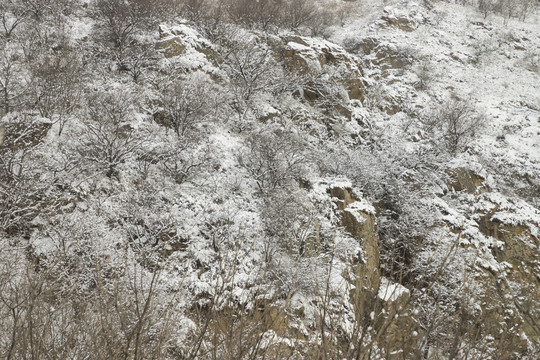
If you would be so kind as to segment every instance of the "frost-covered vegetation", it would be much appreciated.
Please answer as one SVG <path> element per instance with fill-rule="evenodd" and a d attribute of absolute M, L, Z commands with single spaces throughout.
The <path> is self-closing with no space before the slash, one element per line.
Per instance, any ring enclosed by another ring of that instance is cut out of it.
<path fill-rule="evenodd" d="M 415 359 L 539 359 L 540 349 L 540 3 L 535 0 L 419 1 L 333 0 L 0 0 L 0 359 Z"/>

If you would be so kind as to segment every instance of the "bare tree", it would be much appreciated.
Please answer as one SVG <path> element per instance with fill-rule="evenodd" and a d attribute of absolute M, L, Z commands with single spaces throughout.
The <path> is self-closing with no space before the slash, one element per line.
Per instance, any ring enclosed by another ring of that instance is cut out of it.
<path fill-rule="evenodd" d="M 153 47 L 148 44 L 134 42 L 127 47 L 122 53 L 117 53 L 117 62 L 120 71 L 126 71 L 131 77 L 135 83 L 138 83 L 145 78 L 144 76 L 146 72 L 151 70 L 156 61 L 156 53 Z"/>
<path fill-rule="evenodd" d="M 123 256 L 123 260 L 116 263 L 92 247 L 82 246 L 82 234 L 75 232 L 76 238 L 70 238 L 71 247 L 38 254 L 31 248 L 3 248 L 0 266 L 0 322 L 7 335 L 0 340 L 0 356 L 5 359 L 38 358 L 72 359 L 83 354 L 91 354 L 94 359 L 120 358 L 127 359 L 166 359 L 168 342 L 172 336 L 173 323 L 169 316 L 177 303 L 174 298 L 163 294 L 159 298 L 160 286 L 160 269 L 148 270 L 137 263 L 132 252 L 127 251 Z"/>
<path fill-rule="evenodd" d="M 488 15 L 494 11 L 497 7 L 498 0 L 479 0 L 478 3 L 478 8 L 483 15 L 485 20 L 486 19 Z"/>
<path fill-rule="evenodd" d="M 535 7 L 539 8 L 538 7 L 540 3 L 536 2 L 536 4 L 534 0 L 519 0 L 518 3 L 518 16 L 521 21 L 525 21 L 528 15 L 529 15 L 534 11 Z"/>
<path fill-rule="evenodd" d="M 79 105 L 82 94 L 81 92 L 84 73 L 79 61 L 71 51 L 66 52 L 55 56 L 44 57 L 42 62 L 33 66 L 32 90 L 36 99 L 36 106 L 39 111 L 41 116 L 48 118 L 59 125 L 58 131 L 58 135 L 61 135 L 67 121 Z"/>
<path fill-rule="evenodd" d="M 233 20 L 233 22 L 243 25 L 248 28 L 253 28 L 258 27 L 265 31 L 269 29 L 272 26 L 276 26 L 280 20 L 280 11 L 282 4 L 280 0 L 262 0 L 258 1 L 244 0 L 228 0 L 227 6 L 229 18 Z"/>
<path fill-rule="evenodd" d="M 254 94 L 267 88 L 273 80 L 271 77 L 274 63 L 270 49 L 266 44 L 260 43 L 255 38 L 248 36 L 241 36 L 236 38 L 230 39 L 223 51 L 224 66 L 226 70 L 232 78 L 236 98 L 241 102 L 248 102 Z"/>
<path fill-rule="evenodd" d="M 308 160 L 306 153 L 306 145 L 298 134 L 285 130 L 278 130 L 274 131 L 263 131 L 259 133 L 255 133 L 252 137 L 248 139 L 249 148 L 238 156 L 238 161 L 245 168 L 255 181 L 261 193 L 265 193 L 270 189 L 275 189 L 285 185 L 291 181 L 298 180 L 301 176 Z"/>
<path fill-rule="evenodd" d="M 4 35 L 9 38 L 13 32 L 19 25 L 23 24 L 26 19 L 28 15 L 29 11 L 22 3 L 16 0 L 5 0 L 0 3 L 0 12 L 1 20 L 4 31 Z"/>
<path fill-rule="evenodd" d="M 106 41 L 112 42 L 115 52 L 122 53 L 133 40 L 133 36 L 139 31 L 152 25 L 155 20 L 155 14 L 161 10 L 161 1 L 139 0 L 97 0 L 92 8 L 94 17 L 104 25 L 103 29 Z"/>
<path fill-rule="evenodd" d="M 104 93 L 94 96 L 89 102 L 89 113 L 91 121 L 85 122 L 86 132 L 81 140 L 79 151 L 83 158 L 97 165 L 99 169 L 104 170 L 107 177 L 112 177 L 117 175 L 117 167 L 130 158 L 134 157 L 137 152 L 142 149 L 146 140 L 138 131 L 128 123 L 133 115 L 132 102 L 130 96 L 126 93 L 113 95 Z"/>
<path fill-rule="evenodd" d="M 24 95 L 27 90 L 24 77 L 25 73 L 20 56 L 15 49 L 10 46 L 6 46 L 2 54 L 0 54 L 0 106 L 2 109 L 4 115 L 19 108 L 24 101 Z"/>
<path fill-rule="evenodd" d="M 180 80 L 177 80 L 169 90 L 163 92 L 161 99 L 163 113 L 154 116 L 160 123 L 173 129 L 179 138 L 197 136 L 198 127 L 213 111 L 216 105 L 212 94 L 214 89 L 212 82 L 206 75 L 199 72 L 195 72 Z"/>
<path fill-rule="evenodd" d="M 300 27 L 307 24 L 317 16 L 317 11 L 316 6 L 314 1 L 308 0 L 292 0 L 287 2 L 284 11 L 284 24 L 292 30 L 298 29 Z"/>
<path fill-rule="evenodd" d="M 435 79 L 434 66 L 427 61 L 423 61 L 415 67 L 414 71 L 418 77 L 418 81 L 415 84 L 415 88 L 419 90 L 427 90 L 434 81 Z"/>
<path fill-rule="evenodd" d="M 45 210 L 42 201 L 45 202 L 43 195 L 48 184 L 39 180 L 42 170 L 39 162 L 36 163 L 36 148 L 40 145 L 51 124 L 33 116 L 14 114 L 10 117 L 4 117 L 5 122 L 4 126 L 5 136 L 0 148 L 0 231 L 18 233 L 27 228 L 28 224 L 36 215 Z"/>
<path fill-rule="evenodd" d="M 53 0 L 20 0 L 23 6 L 28 10 L 32 17 L 36 20 L 42 20 L 43 15 L 47 12 L 52 10 L 52 7 L 56 4 L 66 3 L 64 0 L 55 1 Z"/>
<path fill-rule="evenodd" d="M 272 191 L 268 191 L 264 200 L 262 212 L 265 233 L 269 242 L 294 258 L 314 256 L 325 244 L 321 244 L 321 235 L 317 225 L 317 212 L 314 206 L 310 203 L 306 191 L 301 189 L 285 193 L 278 189 Z"/>
<path fill-rule="evenodd" d="M 435 143 L 439 141 L 438 135 L 435 133 L 438 131 L 443 145 L 450 153 L 454 155 L 464 150 L 467 146 L 479 133 L 485 124 L 485 119 L 470 102 L 461 99 L 453 98 L 443 104 L 431 114 L 428 114 L 426 120 L 421 120 L 423 125 L 426 130 L 433 134 Z"/>

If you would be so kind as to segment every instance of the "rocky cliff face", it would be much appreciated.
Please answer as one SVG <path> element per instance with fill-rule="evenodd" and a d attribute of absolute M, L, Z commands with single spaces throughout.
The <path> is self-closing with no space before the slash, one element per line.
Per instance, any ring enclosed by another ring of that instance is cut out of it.
<path fill-rule="evenodd" d="M 0 60 L 0 287 L 0 328 L 20 336 L 0 341 L 0 357 L 31 354 L 25 339 L 43 339 L 43 349 L 66 348 L 65 359 L 96 352 L 96 358 L 206 358 L 377 359 L 537 359 L 540 349 L 540 120 L 538 53 L 540 39 L 536 12 L 521 20 L 447 2 L 388 1 L 383 9 L 377 1 L 350 2 L 351 16 L 325 30 L 325 39 L 313 35 L 323 18 L 310 14 L 311 24 L 292 31 L 275 22 L 270 8 L 241 20 L 234 11 L 193 12 L 194 2 L 180 12 L 190 19 L 173 16 L 126 25 L 128 41 L 122 42 L 111 25 L 137 16 L 111 18 L 101 7 L 110 1 L 95 1 L 66 13 L 65 26 L 44 37 L 31 32 L 44 26 L 37 15 L 0 40 L 5 49 Z M 76 73 L 88 83 L 67 84 L 64 80 Z M 16 19 L 18 8 L 8 8 L 5 21 Z M 273 2 L 260 1 L 250 12 Z M 58 38 L 69 27 L 79 30 Z M 60 345 L 57 339 L 77 339 Z"/>
<path fill-rule="evenodd" d="M 358 199 L 351 188 L 329 188 L 330 195 L 337 200 L 337 206 L 341 223 L 344 228 L 353 238 L 357 240 L 362 247 L 363 253 L 363 258 L 354 267 L 355 283 L 354 281 L 355 289 L 351 295 L 353 303 L 357 306 L 357 316 L 361 318 L 368 317 L 372 309 L 372 303 L 376 297 L 380 283 L 379 244 L 379 240 L 374 209 L 363 200 Z"/>

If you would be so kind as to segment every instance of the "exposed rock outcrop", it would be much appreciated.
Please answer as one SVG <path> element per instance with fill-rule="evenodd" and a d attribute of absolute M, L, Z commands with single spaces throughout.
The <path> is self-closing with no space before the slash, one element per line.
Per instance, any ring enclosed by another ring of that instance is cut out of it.
<path fill-rule="evenodd" d="M 385 277 L 381 277 L 379 289 L 377 296 L 380 303 L 381 310 L 376 320 L 375 327 L 385 335 L 381 340 L 389 351 L 388 358 L 394 360 L 403 359 L 404 354 L 413 354 L 417 348 L 416 338 L 418 334 L 418 322 L 409 311 L 411 306 L 411 300 L 410 291 L 402 285 L 394 283 Z"/>
<path fill-rule="evenodd" d="M 422 12 L 420 7 L 418 6 L 415 8 L 406 10 L 394 8 L 395 9 L 385 8 L 384 13 L 381 17 L 379 21 L 379 26 L 383 28 L 388 27 L 393 27 L 406 32 L 411 32 L 415 30 L 422 24 L 426 23 L 427 20 L 425 16 Z"/>
<path fill-rule="evenodd" d="M 290 70 L 299 73 L 304 73 L 312 71 L 320 71 L 323 66 L 332 66 L 347 73 L 342 82 L 347 92 L 350 99 L 363 100 L 365 96 L 365 88 L 367 84 L 363 78 L 363 72 L 356 58 L 351 55 L 340 46 L 324 40 L 320 40 L 298 36 L 289 36 L 282 39 L 284 45 L 282 52 L 284 64 Z"/>
<path fill-rule="evenodd" d="M 177 25 L 173 27 L 168 27 L 164 25 L 160 25 L 159 30 L 159 39 L 155 45 L 156 50 L 163 53 L 166 58 L 172 58 L 184 55 L 192 55 L 194 63 L 199 67 L 203 66 L 205 61 L 207 61 L 216 67 L 222 61 L 218 53 L 213 48 L 211 43 L 200 35 L 197 31 L 185 25 Z"/>
<path fill-rule="evenodd" d="M 494 257 L 501 265 L 501 272 L 497 274 L 489 274 L 485 281 L 488 291 L 487 295 L 492 308 L 483 310 L 494 312 L 489 318 L 500 319 L 499 323 L 504 324 L 509 328 L 514 326 L 517 330 L 505 335 L 525 352 L 527 346 L 526 341 L 520 338 L 521 331 L 525 334 L 529 340 L 540 341 L 540 314 L 538 310 L 540 295 L 540 239 L 540 215 L 537 210 L 528 209 L 525 203 L 517 205 L 492 196 L 488 193 L 481 197 L 489 199 L 488 205 L 483 204 L 487 209 L 481 213 L 478 221 L 479 229 L 484 235 L 493 238 L 502 243 L 502 246 L 493 247 L 492 252 Z M 518 312 L 510 317 L 514 308 Z"/>
<path fill-rule="evenodd" d="M 452 182 L 448 185 L 456 191 L 464 191 L 470 194 L 479 194 L 488 191 L 489 189 L 485 183 L 486 179 L 482 176 L 469 169 L 462 167 L 458 167 L 458 168 L 446 170 L 451 177 Z"/>
<path fill-rule="evenodd" d="M 355 291 L 352 295 L 357 308 L 357 316 L 362 317 L 368 316 L 372 306 L 372 300 L 376 297 L 376 293 L 380 283 L 378 236 L 374 208 L 364 200 L 357 197 L 350 188 L 333 187 L 328 190 L 331 196 L 336 199 L 336 203 L 341 217 L 341 222 L 347 232 L 350 234 L 361 244 L 364 251 L 364 261 L 356 265 L 355 270 L 356 280 L 355 287 Z"/>

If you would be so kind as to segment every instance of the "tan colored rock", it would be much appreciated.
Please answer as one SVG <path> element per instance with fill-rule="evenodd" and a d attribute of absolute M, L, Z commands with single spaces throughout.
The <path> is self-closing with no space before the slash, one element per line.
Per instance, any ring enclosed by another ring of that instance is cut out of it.
<path fill-rule="evenodd" d="M 479 228 L 481 232 L 498 240 L 504 243 L 504 248 L 494 248 L 492 251 L 497 261 L 512 264 L 513 268 L 510 275 L 516 280 L 524 279 L 527 283 L 534 284 L 540 289 L 540 279 L 535 275 L 540 267 L 540 239 L 532 233 L 528 226 L 519 224 L 514 225 L 501 223 L 499 220 L 490 217 L 494 213 L 490 212 L 482 217 L 479 222 Z"/>
<path fill-rule="evenodd" d="M 380 46 L 375 49 L 376 52 L 375 57 L 374 64 L 380 66 L 381 70 L 402 69 L 406 67 L 410 63 L 409 59 L 405 58 L 404 56 L 398 49 L 387 46 Z"/>
<path fill-rule="evenodd" d="M 409 290 L 402 286 L 382 277 L 379 271 L 379 252 L 377 227 L 373 208 L 366 206 L 365 202 L 354 194 L 351 188 L 343 187 L 332 187 L 328 191 L 335 200 L 341 215 L 341 222 L 347 232 L 360 242 L 364 251 L 364 261 L 355 265 L 354 270 L 356 277 L 355 290 L 351 293 L 352 303 L 355 304 L 357 320 L 364 323 L 373 320 L 373 328 L 382 335 L 378 342 L 388 351 L 389 359 L 402 359 L 404 354 L 414 354 L 417 349 L 417 338 L 418 323 L 410 312 L 411 303 Z"/>
<path fill-rule="evenodd" d="M 452 182 L 448 185 L 456 191 L 464 191 L 471 194 L 480 194 L 485 192 L 489 190 L 485 182 L 485 178 L 477 174 L 472 170 L 461 167 L 453 169 L 446 170 L 447 172 L 452 178 Z"/>
<path fill-rule="evenodd" d="M 385 106 L 380 109 L 389 115 L 393 115 L 401 111 L 401 104 L 389 104 Z"/>
<path fill-rule="evenodd" d="M 359 78 L 353 78 L 345 80 L 344 85 L 349 97 L 349 99 L 354 100 L 359 100 L 362 102 L 364 101 L 367 91 L 366 92 L 367 85 L 365 81 Z"/>
<path fill-rule="evenodd" d="M 6 129 L 5 125 L 1 125 L 3 126 L 0 126 L 0 147 L 3 144 L 5 136 Z"/>
<path fill-rule="evenodd" d="M 378 293 L 378 299 L 380 311 L 377 312 L 378 316 L 375 320 L 375 328 L 382 333 L 379 342 L 387 351 L 387 358 L 393 360 L 408 358 L 417 354 L 417 338 L 419 331 L 418 321 L 416 321 L 411 313 L 411 302 L 409 290 L 402 285 L 394 283 L 389 279 L 382 277 Z"/>
<path fill-rule="evenodd" d="M 411 32 L 415 30 L 422 24 L 426 23 L 427 20 L 420 9 L 421 8 L 413 9 L 405 9 L 405 11 L 398 9 L 385 9 L 384 14 L 380 19 L 379 23 L 382 28 L 386 28 L 391 27 L 407 32 Z"/>
<path fill-rule="evenodd" d="M 171 38 L 162 40 L 158 42 L 155 46 L 156 50 L 161 50 L 166 58 L 170 58 L 181 55 L 185 53 L 186 47 L 183 43 L 181 39 L 176 37 Z"/>
<path fill-rule="evenodd" d="M 388 26 L 394 27 L 406 32 L 411 32 L 415 30 L 418 26 L 417 24 L 410 19 L 406 17 L 401 17 L 383 16 L 381 19 L 385 22 L 386 22 Z"/>
<path fill-rule="evenodd" d="M 378 235 L 375 218 L 375 214 L 371 211 L 368 211 L 361 200 L 357 198 L 350 188 L 343 188 L 335 187 L 328 190 L 332 197 L 336 198 L 336 203 L 341 216 L 341 222 L 347 232 L 357 240 L 361 244 L 364 251 L 364 261 L 360 263 L 356 264 L 354 271 L 356 276 L 355 292 L 351 295 L 355 304 L 357 316 L 364 318 L 369 315 L 370 310 L 373 304 L 373 300 L 377 295 L 377 291 L 380 281 Z"/>
<path fill-rule="evenodd" d="M 173 27 L 168 27 L 162 24 L 159 28 L 159 39 L 155 45 L 155 49 L 163 53 L 166 58 L 171 58 L 188 54 L 189 53 L 200 53 L 211 63 L 216 67 L 222 60 L 217 52 L 212 47 L 209 41 L 205 39 L 195 30 L 185 25 L 181 24 Z"/>
<path fill-rule="evenodd" d="M 366 91 L 366 85 L 360 65 L 353 56 L 348 53 L 341 47 L 327 41 L 297 36 L 287 36 L 282 39 L 281 44 L 285 44 L 281 52 L 283 57 L 284 64 L 287 69 L 301 74 L 311 71 L 318 71 L 324 66 L 328 66 L 343 67 L 347 69 L 347 75 L 342 83 L 348 93 L 349 99 L 360 100 L 364 99 Z M 304 97 L 309 100 L 316 99 L 316 94 L 310 94 L 308 90 L 304 90 Z M 281 43 L 273 39 L 272 43 L 273 49 Z"/>
<path fill-rule="evenodd" d="M 362 75 L 361 69 L 353 56 L 348 53 L 342 47 L 327 41 L 298 36 L 286 36 L 281 40 L 286 44 L 283 49 L 283 58 L 287 67 L 291 70 L 299 72 L 311 70 L 316 70 L 325 65 L 329 65 L 333 66 L 342 65 L 346 66 L 350 71 L 357 72 Z"/>
<path fill-rule="evenodd" d="M 491 274 L 487 274 L 483 281 L 486 290 L 477 299 L 481 309 L 481 313 L 477 315 L 477 322 L 483 325 L 483 336 L 489 335 L 494 338 L 494 343 L 504 344 L 504 348 L 499 348 L 499 354 L 501 359 L 507 359 L 514 358 L 515 354 L 524 354 L 527 349 L 527 340 L 521 335 L 524 334 L 532 340 L 538 339 L 537 335 L 534 328 L 527 324 L 530 319 L 522 316 L 523 312 L 520 310 L 516 311 L 516 307 L 509 292 L 508 286 L 499 276 Z"/>
<path fill-rule="evenodd" d="M 485 282 L 489 290 L 487 295 L 488 303 L 497 313 L 491 314 L 487 320 L 494 317 L 500 323 L 506 324 L 509 328 L 513 326 L 518 329 L 504 339 L 524 351 L 527 343 L 518 335 L 522 331 L 531 341 L 540 341 L 540 314 L 537 310 L 540 305 L 540 257 L 540 239 L 538 235 L 539 223 L 535 223 L 534 220 L 524 221 L 505 222 L 500 219 L 501 205 L 493 203 L 493 208 L 478 219 L 479 229 L 484 235 L 489 236 L 503 243 L 502 247 L 493 247 L 492 252 L 496 260 L 502 264 L 506 264 L 507 269 L 500 274 L 488 273 Z M 508 314 L 516 309 L 520 313 L 508 319 Z M 504 209 L 505 214 L 513 209 Z"/>
<path fill-rule="evenodd" d="M 364 55 L 369 55 L 379 44 L 379 40 L 375 38 L 367 37 L 368 38 L 363 38 L 358 44 L 358 48 L 361 50 Z"/>
<path fill-rule="evenodd" d="M 315 70 L 320 69 L 321 63 L 322 62 L 320 54 L 318 54 L 309 47 L 301 43 L 297 42 L 289 42 L 283 50 L 283 57 L 285 66 L 290 70 L 300 73 L 304 73 L 311 70 Z"/>

